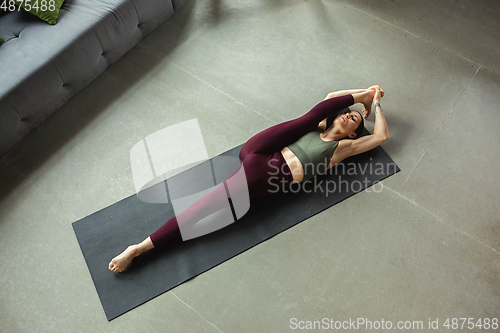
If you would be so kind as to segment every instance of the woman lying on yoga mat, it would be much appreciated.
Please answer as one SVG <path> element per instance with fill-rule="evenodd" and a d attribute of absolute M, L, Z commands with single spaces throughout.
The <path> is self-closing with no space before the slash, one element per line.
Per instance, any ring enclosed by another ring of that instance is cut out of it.
<path fill-rule="evenodd" d="M 275 187 L 270 181 L 270 175 L 282 184 L 299 183 L 307 180 L 335 165 L 346 158 L 373 149 L 389 139 L 387 125 L 379 102 L 385 93 L 379 86 L 373 86 L 367 89 L 347 90 L 329 93 L 326 98 L 301 117 L 275 125 L 251 137 L 240 150 L 239 158 L 243 166 L 250 199 L 276 192 Z M 140 244 L 131 245 L 109 263 L 109 269 L 115 272 L 121 272 L 126 268 L 133 258 L 138 256 L 146 250 L 156 247 L 175 237 L 181 236 L 177 221 L 198 221 L 218 211 L 221 206 L 221 198 L 228 202 L 225 186 L 238 171 L 236 171 L 231 177 L 176 216 L 172 218 Z M 363 117 L 356 111 L 347 108 L 356 103 L 363 103 L 363 115 L 366 119 L 374 109 L 376 116 L 373 134 L 357 138 L 363 130 L 364 124 Z M 311 168 L 307 164 L 319 165 L 322 162 L 324 166 L 322 171 L 315 167 Z"/>

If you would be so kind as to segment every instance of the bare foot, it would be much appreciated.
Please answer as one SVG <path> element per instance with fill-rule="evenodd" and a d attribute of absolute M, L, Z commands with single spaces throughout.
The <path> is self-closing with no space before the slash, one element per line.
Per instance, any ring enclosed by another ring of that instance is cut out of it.
<path fill-rule="evenodd" d="M 370 90 L 374 94 L 370 94 L 366 99 L 371 101 L 368 103 L 363 103 L 362 111 L 363 115 L 364 118 L 368 118 L 371 113 L 371 107 L 375 94 L 379 89 L 380 93 L 380 98 L 384 96 L 384 91 L 377 85 L 375 85 L 370 87 L 366 90 Z"/>
<path fill-rule="evenodd" d="M 124 251 L 119 255 L 112 259 L 110 263 L 109 264 L 109 269 L 115 272 L 122 272 L 130 263 L 134 257 L 138 256 L 137 251 L 137 245 L 131 245 Z"/>
<path fill-rule="evenodd" d="M 371 112 L 368 112 L 363 104 L 362 109 L 363 117 L 365 118 L 369 118 L 367 117 L 369 116 Z"/>
<path fill-rule="evenodd" d="M 369 89 L 376 90 L 378 88 L 381 92 L 381 97 L 385 96 L 384 95 L 384 90 L 379 87 L 378 85 L 375 85 L 368 88 Z"/>
<path fill-rule="evenodd" d="M 370 88 L 366 90 L 367 94 L 365 99 L 362 104 L 363 104 L 362 110 L 364 118 L 368 118 L 371 112 L 371 105 L 376 92 L 376 89 L 372 89 Z"/>

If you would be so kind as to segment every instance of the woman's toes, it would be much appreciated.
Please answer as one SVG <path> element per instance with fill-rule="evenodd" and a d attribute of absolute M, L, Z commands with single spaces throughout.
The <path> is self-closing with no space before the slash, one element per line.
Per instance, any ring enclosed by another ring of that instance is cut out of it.
<path fill-rule="evenodd" d="M 363 104 L 365 108 L 368 113 L 371 113 L 371 105 L 375 96 L 376 92 L 376 90 L 370 90 L 369 94 L 367 95 L 365 103 L 363 103 Z"/>
<path fill-rule="evenodd" d="M 364 105 L 363 104 L 362 110 L 363 116 L 364 118 L 368 118 L 369 114 L 370 114 L 366 109 Z"/>

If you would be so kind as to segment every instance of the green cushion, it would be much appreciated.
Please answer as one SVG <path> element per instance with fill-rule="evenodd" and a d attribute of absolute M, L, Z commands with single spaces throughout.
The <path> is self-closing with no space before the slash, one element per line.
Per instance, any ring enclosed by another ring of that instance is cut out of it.
<path fill-rule="evenodd" d="M 0 36 L 0 43 L 4 42 L 4 41 Z"/>
<path fill-rule="evenodd" d="M 56 25 L 56 20 L 59 14 L 60 8 L 65 0 L 22 0 L 24 1 L 15 0 L 16 4 L 27 11 L 52 25 Z"/>

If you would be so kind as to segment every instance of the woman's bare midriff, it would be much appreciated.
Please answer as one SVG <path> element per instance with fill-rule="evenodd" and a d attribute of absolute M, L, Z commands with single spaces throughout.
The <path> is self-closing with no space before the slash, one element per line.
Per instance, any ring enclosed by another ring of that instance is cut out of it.
<path fill-rule="evenodd" d="M 282 154 L 290 169 L 293 177 L 293 183 L 300 183 L 302 180 L 304 175 L 303 172 L 303 168 L 301 163 L 297 157 L 288 147 L 284 147 L 281 151 L 281 155 Z"/>
<path fill-rule="evenodd" d="M 302 164 L 298 158 L 288 147 L 284 147 L 281 152 L 290 169 L 292 173 L 293 179 L 293 183 L 299 183 L 303 180 L 304 174 Z M 335 151 L 334 155 L 333 155 L 328 168 L 330 168 L 335 165 L 339 163 L 342 159 L 341 154 L 339 154 L 343 147 L 341 147 L 342 143 L 339 143 L 339 145 Z"/>

